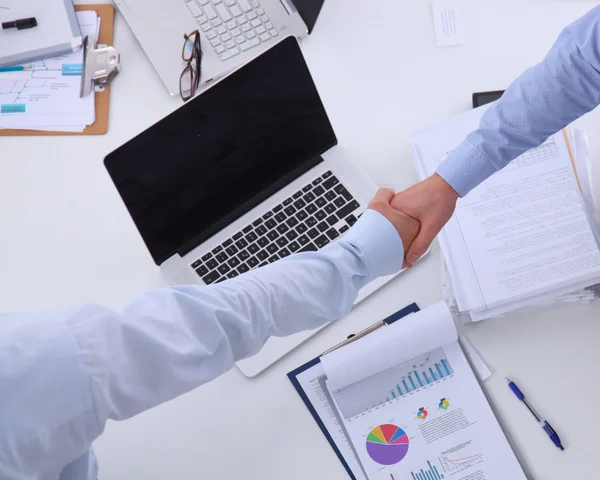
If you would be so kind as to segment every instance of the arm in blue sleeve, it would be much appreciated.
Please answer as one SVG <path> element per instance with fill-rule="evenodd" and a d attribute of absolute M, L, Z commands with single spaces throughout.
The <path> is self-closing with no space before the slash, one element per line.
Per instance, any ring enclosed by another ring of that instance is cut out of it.
<path fill-rule="evenodd" d="M 547 138 L 600 104 L 600 7 L 596 7 L 565 29 L 543 61 L 525 72 L 512 83 L 501 98 L 483 115 L 479 128 L 471 133 L 438 169 L 437 173 L 451 185 L 461 197 L 524 152 L 543 143 Z"/>
<path fill-rule="evenodd" d="M 61 467 L 85 455 L 92 442 L 103 430 L 107 419 L 125 419 L 195 388 L 228 371 L 236 361 L 255 354 L 271 335 L 286 335 L 320 326 L 349 313 L 360 288 L 375 278 L 396 272 L 401 268 L 404 253 L 401 239 L 393 225 L 379 213 L 368 209 L 353 228 L 339 241 L 317 252 L 295 255 L 228 281 L 208 287 L 188 286 L 159 290 L 142 295 L 117 312 L 97 305 L 86 304 L 66 311 L 47 314 L 0 315 L 0 438 L 0 479 L 40 478 L 44 473 L 60 471 Z"/>

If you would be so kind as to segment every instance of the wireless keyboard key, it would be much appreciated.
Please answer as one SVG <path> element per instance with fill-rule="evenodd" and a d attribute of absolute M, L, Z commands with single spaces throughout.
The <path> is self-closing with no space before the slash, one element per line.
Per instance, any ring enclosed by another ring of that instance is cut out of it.
<path fill-rule="evenodd" d="M 277 224 L 277 222 L 273 219 L 269 219 L 265 224 L 265 226 L 269 229 L 270 229 L 274 228 Z"/>
<path fill-rule="evenodd" d="M 308 236 L 312 239 L 317 238 L 315 237 L 319 236 L 319 231 L 315 228 L 311 228 L 307 233 Z"/>
<path fill-rule="evenodd" d="M 294 200 L 290 197 L 285 200 L 284 199 L 283 206 L 287 206 L 291 204 L 293 201 Z"/>
<path fill-rule="evenodd" d="M 222 247 L 225 248 L 232 244 L 233 242 L 233 240 L 232 239 L 228 239 L 222 243 Z"/>
<path fill-rule="evenodd" d="M 304 187 L 303 187 L 302 191 L 305 193 L 311 190 L 313 185 L 309 184 Z"/>
<path fill-rule="evenodd" d="M 201 259 L 196 261 L 190 266 L 195 269 L 199 267 L 202 263 Z"/>
<path fill-rule="evenodd" d="M 222 263 L 227 260 L 228 257 L 226 253 L 224 251 L 216 256 L 216 260 L 217 259 L 219 263 Z M 211 263 L 209 262 L 208 262 L 207 265 Z"/>
<path fill-rule="evenodd" d="M 219 253 L 223 250 L 223 247 L 222 246 L 218 246 L 212 250 L 212 253 L 215 255 Z"/>
<path fill-rule="evenodd" d="M 289 230 L 289 227 L 285 224 L 281 224 L 277 227 L 277 231 L 281 234 L 283 234 Z"/>
<path fill-rule="evenodd" d="M 281 259 L 282 258 L 286 257 L 292 254 L 291 253 L 287 248 L 286 248 L 282 248 L 278 253 Z"/>
<path fill-rule="evenodd" d="M 359 203 L 355 200 L 354 200 L 343 207 L 337 211 L 337 215 L 341 218 L 344 218 L 351 213 L 360 207 Z"/>
<path fill-rule="evenodd" d="M 327 214 L 331 214 L 336 211 L 336 207 L 334 204 L 330 203 L 331 204 L 327 204 L 324 209 Z"/>
<path fill-rule="evenodd" d="M 324 197 L 329 201 L 331 201 L 335 199 L 337 195 L 336 194 L 334 191 L 328 191 L 325 195 Z"/>
<path fill-rule="evenodd" d="M 300 246 L 297 242 L 293 241 L 287 247 L 292 253 L 297 251 L 300 247 Z"/>
<path fill-rule="evenodd" d="M 251 269 L 257 266 L 259 262 L 259 260 L 255 257 L 251 257 L 247 262 L 247 263 Z"/>
<path fill-rule="evenodd" d="M 234 270 L 232 270 L 227 274 L 227 278 L 229 278 L 230 279 L 235 277 L 238 276 L 238 272 Z"/>
<path fill-rule="evenodd" d="M 301 190 L 299 191 L 294 194 L 293 195 L 293 199 L 297 199 L 301 197 L 303 194 L 303 193 Z"/>
<path fill-rule="evenodd" d="M 284 211 L 288 216 L 292 216 L 295 212 L 296 214 L 296 209 L 292 206 L 290 204 Z"/>
<path fill-rule="evenodd" d="M 342 226 L 339 230 L 339 233 L 343 234 L 344 233 L 349 230 L 349 226 L 347 225 Z"/>
<path fill-rule="evenodd" d="M 327 215 L 324 210 L 320 210 L 314 214 L 317 220 L 324 220 L 327 216 Z"/>
<path fill-rule="evenodd" d="M 253 222 L 253 226 L 256 227 L 260 225 L 263 221 L 263 220 L 264 219 L 260 218 L 258 219 Z"/>
<path fill-rule="evenodd" d="M 328 244 L 330 242 L 328 238 L 324 235 L 322 235 L 316 239 L 315 238 L 315 243 L 319 249 L 320 248 L 321 248 Z"/>
<path fill-rule="evenodd" d="M 278 238 L 279 237 L 279 233 L 275 230 L 271 230 L 267 235 L 268 239 L 272 240 L 272 241 Z"/>
<path fill-rule="evenodd" d="M 279 260 L 280 257 L 278 255 L 274 255 L 268 259 L 269 264 L 270 263 L 273 263 L 278 260 Z"/>
<path fill-rule="evenodd" d="M 317 206 L 317 207 L 321 208 L 327 204 L 327 202 L 324 197 L 319 197 L 315 202 L 315 203 Z"/>
<path fill-rule="evenodd" d="M 254 254 L 259 251 L 259 247 L 258 245 L 253 243 L 254 244 L 249 245 L 248 249 L 247 249 L 250 254 Z"/>
<path fill-rule="evenodd" d="M 293 240 L 298 237 L 298 233 L 294 230 L 291 230 L 285 234 L 289 241 Z"/>
<path fill-rule="evenodd" d="M 233 235 L 232 239 L 235 241 L 241 239 L 243 235 L 242 232 L 239 232 L 234 235 Z"/>
<path fill-rule="evenodd" d="M 313 226 L 317 223 L 315 219 L 313 218 L 309 218 L 305 223 L 306 223 L 306 225 L 303 223 L 299 224 L 296 228 L 296 230 L 300 235 L 308 230 L 308 225 L 310 220 L 314 220 L 313 221 L 312 223 L 311 221 L 309 226 Z"/>
<path fill-rule="evenodd" d="M 276 242 L 279 247 L 284 247 L 289 241 L 284 237 L 280 237 Z"/>
<path fill-rule="evenodd" d="M 306 211 L 307 213 L 312 215 L 313 214 L 317 211 L 317 207 L 313 204 L 311 204 L 306 207 Z"/>
<path fill-rule="evenodd" d="M 216 282 L 215 280 L 214 284 L 220 283 L 226 280 L 228 278 L 224 277 L 219 278 Z"/>
<path fill-rule="evenodd" d="M 286 223 L 290 228 L 295 226 L 299 223 L 297 219 L 294 217 L 290 217 L 286 222 Z"/>
<path fill-rule="evenodd" d="M 307 204 L 311 202 L 316 198 L 314 194 L 311 192 L 309 192 L 302 198 Z"/>
<path fill-rule="evenodd" d="M 325 222 L 322 222 L 317 225 L 317 228 L 320 232 L 324 232 L 329 229 L 329 225 Z"/>
<path fill-rule="evenodd" d="M 209 271 L 207 267 L 204 265 L 203 265 L 196 269 L 197 274 L 201 277 L 205 276 Z"/>
<path fill-rule="evenodd" d="M 273 212 L 276 213 L 277 213 L 283 209 L 283 206 L 280 204 L 273 208 Z"/>
<path fill-rule="evenodd" d="M 226 249 L 227 254 L 231 256 L 232 256 L 237 253 L 238 253 L 238 249 L 233 245 Z"/>
<path fill-rule="evenodd" d="M 255 232 L 251 232 L 246 235 L 245 240 L 249 243 L 251 243 L 255 241 L 258 237 L 256 233 Z"/>
<path fill-rule="evenodd" d="M 357 218 L 353 215 L 349 215 L 346 219 L 346 222 L 351 226 L 352 226 L 357 222 Z"/>
<path fill-rule="evenodd" d="M 326 172 L 322 175 L 323 180 L 324 179 L 326 179 L 332 175 L 332 172 L 330 171 L 328 171 Z"/>
<path fill-rule="evenodd" d="M 334 214 L 330 216 L 329 216 L 326 221 L 330 226 L 334 226 L 338 221 L 338 217 Z"/>
<path fill-rule="evenodd" d="M 244 250 L 240 252 L 237 257 L 239 260 L 243 262 L 244 261 L 250 257 L 250 255 L 247 250 Z"/>
<path fill-rule="evenodd" d="M 278 251 L 279 247 L 274 243 L 271 243 L 267 248 L 267 252 L 271 254 L 272 254 Z"/>
<path fill-rule="evenodd" d="M 305 207 L 306 205 L 306 203 L 301 199 L 299 199 L 293 203 L 294 207 L 298 209 L 299 210 Z"/>
<path fill-rule="evenodd" d="M 267 259 L 268 258 L 268 254 L 266 250 L 261 250 L 257 255 L 258 259 L 262 261 Z"/>
<path fill-rule="evenodd" d="M 267 232 L 267 228 L 263 225 L 260 225 L 260 226 L 256 228 L 255 232 L 258 236 L 262 236 L 263 235 Z"/>
<path fill-rule="evenodd" d="M 283 222 L 287 217 L 286 216 L 282 211 L 275 216 L 275 220 L 279 223 Z"/>
<path fill-rule="evenodd" d="M 312 183 L 313 186 L 316 186 L 323 182 L 322 178 L 318 177 L 320 178 L 315 179 Z"/>
<path fill-rule="evenodd" d="M 202 261 L 208 261 L 211 257 L 212 259 L 212 254 L 210 253 L 205 254 L 202 258 Z"/>
<path fill-rule="evenodd" d="M 316 219 L 313 217 L 309 217 L 305 222 L 306 226 L 311 227 L 317 224 L 318 223 Z M 298 227 L 297 228 L 298 230 Z"/>
<path fill-rule="evenodd" d="M 265 220 L 266 220 L 273 216 L 273 212 L 270 211 L 268 212 L 261 217 Z"/>
<path fill-rule="evenodd" d="M 253 228 L 253 226 L 251 225 L 249 225 L 244 228 L 243 228 L 242 232 L 245 234 L 249 233 Z"/>

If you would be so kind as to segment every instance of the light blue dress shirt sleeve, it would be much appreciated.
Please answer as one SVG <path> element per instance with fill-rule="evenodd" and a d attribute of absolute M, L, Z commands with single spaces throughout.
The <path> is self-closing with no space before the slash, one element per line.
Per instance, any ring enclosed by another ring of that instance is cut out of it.
<path fill-rule="evenodd" d="M 194 389 L 229 370 L 236 361 L 257 353 L 270 336 L 282 336 L 317 327 L 349 313 L 360 288 L 375 278 L 400 271 L 404 254 L 402 242 L 394 226 L 379 213 L 368 209 L 353 228 L 339 241 L 317 252 L 295 255 L 222 283 L 208 287 L 185 286 L 153 291 L 140 296 L 118 311 L 89 303 L 56 313 L 0 315 L 0 455 L 0 477 L 4 480 L 95 480 L 97 471 L 90 444 L 103 432 L 107 419 L 123 420 Z"/>
<path fill-rule="evenodd" d="M 501 98 L 483 115 L 479 128 L 468 135 L 461 145 L 438 168 L 437 173 L 449 183 L 459 195 L 463 196 L 490 176 L 524 152 L 543 143 L 548 137 L 600 104 L 600 7 L 596 7 L 565 29 L 542 62 L 526 71 L 512 83 Z"/>

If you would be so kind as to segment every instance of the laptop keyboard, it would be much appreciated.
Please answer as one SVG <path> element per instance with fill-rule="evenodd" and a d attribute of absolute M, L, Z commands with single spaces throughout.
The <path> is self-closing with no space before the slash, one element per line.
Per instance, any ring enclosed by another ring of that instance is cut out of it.
<path fill-rule="evenodd" d="M 357 220 L 360 205 L 333 173 L 329 171 L 305 186 L 290 197 L 190 265 L 206 284 L 217 283 L 273 262 L 297 252 L 316 251 L 330 243 L 348 230 Z"/>
<path fill-rule="evenodd" d="M 203 35 L 213 48 L 223 62 L 224 61 L 277 36 L 278 33 L 257 0 L 184 0 L 190 12 L 195 18 Z"/>

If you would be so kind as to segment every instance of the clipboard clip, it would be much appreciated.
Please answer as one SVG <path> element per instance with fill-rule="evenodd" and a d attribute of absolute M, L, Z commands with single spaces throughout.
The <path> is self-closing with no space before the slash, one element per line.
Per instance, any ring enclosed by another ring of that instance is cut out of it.
<path fill-rule="evenodd" d="M 368 335 L 374 331 L 386 326 L 387 322 L 384 320 L 378 322 L 355 334 L 350 335 L 342 342 L 334 346 L 321 354 L 323 356 L 334 351 Z"/>
<path fill-rule="evenodd" d="M 80 97 L 84 97 L 90 94 L 93 89 L 96 92 L 103 92 L 109 84 L 120 71 L 120 56 L 117 50 L 113 46 L 99 45 L 96 47 L 96 39 L 93 35 L 89 35 L 84 38 L 83 45 L 83 64 L 82 79 L 80 91 Z"/>

